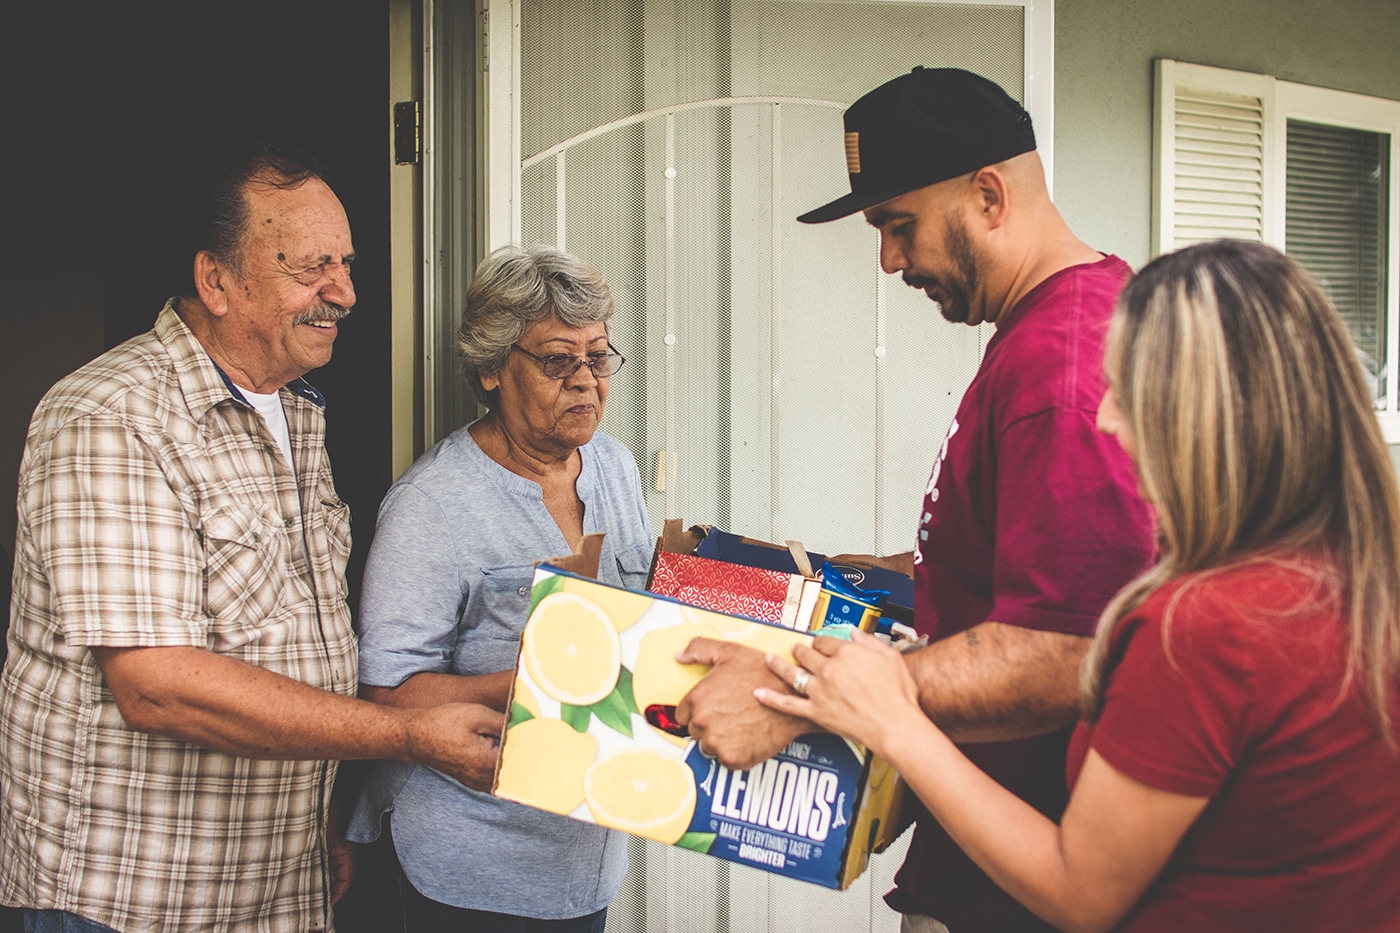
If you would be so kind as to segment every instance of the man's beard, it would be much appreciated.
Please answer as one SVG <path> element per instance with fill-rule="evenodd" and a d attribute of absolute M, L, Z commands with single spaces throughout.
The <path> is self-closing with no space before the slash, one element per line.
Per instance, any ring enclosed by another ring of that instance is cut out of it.
<path fill-rule="evenodd" d="M 971 296 L 978 289 L 980 278 L 966 228 L 957 217 L 950 217 L 945 226 L 945 245 L 955 272 L 946 278 L 928 278 L 906 272 L 902 277 L 906 284 L 917 289 L 922 289 L 933 286 L 942 294 L 943 300 L 936 302 L 943 317 L 951 323 L 966 323 L 970 322 Z"/>
<path fill-rule="evenodd" d="M 321 302 L 305 309 L 293 318 L 293 326 L 325 321 L 338 322 L 342 320 L 350 314 L 352 309 L 326 302 Z"/>

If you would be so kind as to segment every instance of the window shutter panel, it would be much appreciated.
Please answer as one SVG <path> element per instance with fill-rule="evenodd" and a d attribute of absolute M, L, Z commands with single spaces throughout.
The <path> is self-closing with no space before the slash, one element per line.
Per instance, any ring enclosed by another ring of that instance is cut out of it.
<path fill-rule="evenodd" d="M 1271 124 L 1272 78 L 1164 60 L 1157 61 L 1156 124 L 1159 142 L 1154 148 L 1154 256 L 1212 238 L 1230 237 L 1258 241 L 1272 241 L 1271 171 L 1270 162 L 1273 130 Z"/>

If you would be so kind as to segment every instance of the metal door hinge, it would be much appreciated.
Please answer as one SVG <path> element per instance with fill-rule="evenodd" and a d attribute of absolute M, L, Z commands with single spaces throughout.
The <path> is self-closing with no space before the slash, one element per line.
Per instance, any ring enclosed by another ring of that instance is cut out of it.
<path fill-rule="evenodd" d="M 481 39 L 480 58 L 482 72 L 489 72 L 490 54 L 489 9 L 482 9 L 481 13 L 480 32 Z"/>
<path fill-rule="evenodd" d="M 393 109 L 394 157 L 396 165 L 417 164 L 421 161 L 421 109 L 419 100 L 395 102 Z"/>

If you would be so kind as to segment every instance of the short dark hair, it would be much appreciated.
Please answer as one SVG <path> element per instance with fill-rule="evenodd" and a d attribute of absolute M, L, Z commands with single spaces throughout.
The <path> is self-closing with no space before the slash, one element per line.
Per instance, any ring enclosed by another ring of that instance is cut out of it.
<path fill-rule="evenodd" d="M 209 177 L 206 189 L 197 206 L 199 215 L 193 229 L 195 239 L 191 255 L 206 250 L 238 274 L 242 272 L 242 248 L 248 227 L 249 205 L 246 196 L 249 187 L 255 183 L 281 189 L 294 189 L 313 178 L 324 181 L 324 173 L 313 157 L 304 153 L 290 153 L 266 143 L 249 143 L 225 154 Z"/>

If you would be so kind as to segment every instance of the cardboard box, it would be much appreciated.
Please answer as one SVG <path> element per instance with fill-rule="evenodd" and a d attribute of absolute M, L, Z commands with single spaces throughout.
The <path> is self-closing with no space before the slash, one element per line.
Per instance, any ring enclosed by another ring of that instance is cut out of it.
<path fill-rule="evenodd" d="M 524 631 L 494 792 L 503 798 L 831 888 L 844 889 L 864 871 L 870 853 L 890 844 L 905 825 L 899 819 L 905 789 L 889 765 L 855 743 L 824 733 L 802 736 L 778 755 L 748 771 L 730 771 L 702 753 L 693 740 L 674 733 L 673 707 L 707 671 L 702 665 L 678 665 L 673 656 L 697 634 L 732 641 L 790 657 L 791 647 L 812 634 L 694 607 L 669 598 L 616 588 L 546 563 L 537 568 L 529 618 Z M 588 574 L 586 559 L 569 565 Z"/>
<path fill-rule="evenodd" d="M 804 573 L 793 553 L 793 546 L 779 545 L 725 532 L 713 527 L 695 526 L 682 536 L 669 539 L 678 547 L 686 541 L 695 541 L 690 551 L 699 556 L 741 565 L 791 573 Z M 891 592 L 884 604 L 882 614 L 888 620 L 913 625 L 913 580 L 904 574 L 878 567 L 860 568 L 842 564 L 837 567 L 853 585 L 865 589 L 881 589 Z M 808 566 L 819 570 L 827 558 L 823 554 L 804 550 Z"/>

